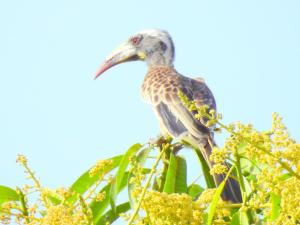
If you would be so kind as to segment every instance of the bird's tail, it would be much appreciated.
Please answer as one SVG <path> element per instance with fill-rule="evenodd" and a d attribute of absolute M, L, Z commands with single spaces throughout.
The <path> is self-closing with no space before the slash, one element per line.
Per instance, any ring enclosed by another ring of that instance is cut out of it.
<path fill-rule="evenodd" d="M 242 201 L 240 186 L 236 179 L 229 177 L 226 182 L 225 186 L 221 195 L 222 199 L 226 201 L 230 201 L 234 203 L 241 203 Z M 213 166 L 213 162 L 209 159 L 210 156 L 212 151 L 212 147 L 211 145 L 215 146 L 215 142 L 211 139 L 213 138 L 209 138 L 210 142 L 209 140 L 204 147 L 205 152 L 203 153 L 208 164 L 210 168 Z M 214 182 L 215 180 L 216 185 L 218 185 L 225 179 L 226 175 L 224 174 L 213 174 Z"/>

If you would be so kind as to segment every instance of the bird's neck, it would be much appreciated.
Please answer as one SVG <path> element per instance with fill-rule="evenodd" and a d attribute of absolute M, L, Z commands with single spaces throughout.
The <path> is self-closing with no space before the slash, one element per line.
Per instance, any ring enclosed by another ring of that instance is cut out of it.
<path fill-rule="evenodd" d="M 153 52 L 147 56 L 145 60 L 147 65 L 150 70 L 150 68 L 159 67 L 173 67 L 173 60 L 171 59 L 166 58 L 164 55 L 159 52 Z"/>
<path fill-rule="evenodd" d="M 175 74 L 179 73 L 173 68 L 175 67 L 165 66 L 161 66 L 155 65 L 157 66 L 148 67 L 148 70 L 145 77 L 145 80 L 151 80 L 153 81 L 149 83 L 156 83 L 154 82 L 159 76 L 159 79 L 161 79 L 163 80 L 165 76 L 165 78 L 170 77 L 171 74 Z M 154 79 L 154 81 L 152 80 Z"/>

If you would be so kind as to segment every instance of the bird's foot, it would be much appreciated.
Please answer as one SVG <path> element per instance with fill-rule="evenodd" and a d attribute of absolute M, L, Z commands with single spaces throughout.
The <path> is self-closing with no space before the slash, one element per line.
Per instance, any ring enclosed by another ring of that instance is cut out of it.
<path fill-rule="evenodd" d="M 172 151 L 174 155 L 175 155 L 185 146 L 181 143 L 176 143 L 172 145 Z"/>
<path fill-rule="evenodd" d="M 150 139 L 148 143 L 153 146 L 155 147 L 159 147 L 161 150 L 163 146 L 164 145 L 168 143 L 171 143 L 172 139 L 168 137 L 168 138 L 165 137 L 161 135 L 157 136 L 156 138 Z"/>
<path fill-rule="evenodd" d="M 160 135 L 155 138 L 153 138 L 149 139 L 148 143 L 151 145 L 155 146 L 156 147 L 162 145 L 163 142 L 164 144 L 165 138 L 162 136 Z"/>

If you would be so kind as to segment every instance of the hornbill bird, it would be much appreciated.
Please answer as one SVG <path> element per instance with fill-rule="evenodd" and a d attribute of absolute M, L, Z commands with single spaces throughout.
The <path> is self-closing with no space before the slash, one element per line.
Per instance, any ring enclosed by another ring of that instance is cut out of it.
<path fill-rule="evenodd" d="M 162 135 L 182 140 L 186 138 L 192 142 L 195 147 L 196 145 L 211 169 L 213 163 L 210 159 L 212 148 L 215 143 L 213 137 L 213 130 L 205 126 L 202 121 L 196 119 L 193 112 L 189 111 L 178 96 L 179 92 L 183 93 L 190 100 L 195 102 L 197 106 L 207 105 L 211 109 L 216 110 L 216 103 L 213 94 L 203 80 L 198 78 L 191 78 L 184 76 L 175 70 L 173 65 L 175 53 L 174 45 L 171 37 L 166 31 L 159 29 L 150 29 L 136 33 L 109 55 L 100 67 L 96 74 L 95 79 L 110 68 L 120 63 L 139 60 L 145 61 L 148 67 L 148 71 L 144 79 L 141 89 L 143 99 L 152 106 L 159 122 Z M 223 200 L 238 203 L 242 201 L 240 187 L 237 181 L 230 176 L 227 181 L 221 196 Z M 217 185 L 221 183 L 225 178 L 225 174 L 213 174 L 214 180 Z"/>

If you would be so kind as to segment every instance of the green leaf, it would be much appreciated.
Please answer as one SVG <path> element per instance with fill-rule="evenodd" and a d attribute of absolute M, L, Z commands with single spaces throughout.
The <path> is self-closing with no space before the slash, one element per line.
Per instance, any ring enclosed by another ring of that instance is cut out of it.
<path fill-rule="evenodd" d="M 133 145 L 126 151 L 126 152 L 123 156 L 119 164 L 118 170 L 115 176 L 115 178 L 112 184 L 110 192 L 110 201 L 113 213 L 114 211 L 115 213 L 115 202 L 117 194 L 120 192 L 121 184 L 122 180 L 124 176 L 131 157 L 136 154 L 136 152 L 142 148 L 142 145 L 138 143 Z"/>
<path fill-rule="evenodd" d="M 231 225 L 249 225 L 249 221 L 247 215 L 247 213 L 245 212 L 239 211 L 235 213 L 232 218 Z"/>
<path fill-rule="evenodd" d="M 121 187 L 121 183 L 127 167 L 129 163 L 129 159 L 139 150 L 142 148 L 142 145 L 138 143 L 130 147 L 124 155 L 119 165 L 119 166 L 118 170 L 116 174 L 115 181 L 112 187 L 113 192 L 113 196 L 114 196 L 118 193 L 119 193 Z"/>
<path fill-rule="evenodd" d="M 229 176 L 234 168 L 235 167 L 231 167 L 231 168 L 228 172 L 225 178 L 220 184 L 217 188 L 212 200 L 212 201 L 209 207 L 208 212 L 207 225 L 212 225 L 214 215 L 215 215 L 216 208 L 218 203 L 221 196 L 221 194 L 225 186 L 227 180 Z"/>
<path fill-rule="evenodd" d="M 105 193 L 105 198 L 101 201 L 97 201 L 93 200 L 90 204 L 89 207 L 90 207 L 92 211 L 93 219 L 94 223 L 96 223 L 99 221 L 102 216 L 102 214 L 111 202 L 110 203 L 111 199 L 110 192 L 112 184 L 108 184 L 99 191 Z M 123 182 L 121 182 L 121 191 L 127 185 L 128 175 L 128 171 L 123 178 Z"/>
<path fill-rule="evenodd" d="M 170 194 L 175 192 L 176 178 L 177 163 L 176 156 L 173 154 L 170 155 L 169 165 L 166 176 L 166 180 L 165 181 L 163 192 Z"/>
<path fill-rule="evenodd" d="M 272 205 L 271 216 L 271 222 L 273 222 L 277 219 L 280 214 L 280 210 L 281 210 L 280 206 L 281 202 L 281 197 L 273 193 L 272 192 L 270 196 L 271 198 Z"/>
<path fill-rule="evenodd" d="M 188 194 L 194 199 L 198 197 L 204 190 L 200 185 L 196 184 L 191 184 L 188 188 Z"/>
<path fill-rule="evenodd" d="M 20 199 L 20 197 L 17 192 L 13 189 L 6 186 L 4 186 L 0 185 L 0 207 L 4 202 L 15 201 L 19 201 Z"/>
<path fill-rule="evenodd" d="M 242 176 L 242 177 L 244 181 L 246 195 L 248 198 L 252 193 L 253 192 L 250 184 L 246 178 L 247 177 Z"/>
<path fill-rule="evenodd" d="M 283 174 L 280 178 L 280 180 L 284 181 L 292 177 L 292 175 L 288 173 L 287 174 Z"/>
<path fill-rule="evenodd" d="M 103 173 L 104 172 L 98 172 L 100 173 L 92 177 L 89 174 L 90 169 L 83 174 L 75 181 L 71 187 L 72 190 L 81 195 L 85 193 L 91 186 L 95 184 L 95 183 Z M 111 164 L 110 168 L 107 168 L 106 173 L 112 170 L 118 166 L 123 156 L 124 155 L 120 155 L 107 159 L 112 161 L 112 166 Z M 78 196 L 77 195 L 73 195 L 70 199 L 66 200 L 72 203 L 74 203 L 78 198 Z"/>
<path fill-rule="evenodd" d="M 187 193 L 187 172 L 186 163 L 185 159 L 179 156 L 176 156 L 173 154 L 170 155 L 169 165 L 167 173 L 164 187 L 163 191 L 169 194 L 172 193 Z"/>
<path fill-rule="evenodd" d="M 187 169 L 186 160 L 183 158 L 179 156 L 176 157 L 177 163 L 176 175 L 175 192 L 178 193 L 187 193 Z"/>
<path fill-rule="evenodd" d="M 47 200 L 48 198 L 53 205 L 57 205 L 61 203 L 63 200 L 63 198 L 58 194 L 51 190 L 47 190 L 47 196 L 46 194 Z"/>
<path fill-rule="evenodd" d="M 185 145 L 189 146 L 193 149 L 197 156 L 200 162 L 202 169 L 205 180 L 208 189 L 209 188 L 215 188 L 216 186 L 213 177 L 210 173 L 210 169 L 208 165 L 208 163 L 203 156 L 199 147 L 196 143 L 193 143 L 193 140 L 192 140 L 188 138 L 183 138 L 185 139 L 181 140 Z"/>
<path fill-rule="evenodd" d="M 90 207 L 92 212 L 93 218 L 94 223 L 95 223 L 101 218 L 102 214 L 109 204 L 110 202 L 110 194 L 111 184 L 109 184 L 102 188 L 100 192 L 106 193 L 105 196 L 105 197 L 102 201 L 98 201 L 98 202 L 93 200 L 90 204 L 89 207 Z"/>
<path fill-rule="evenodd" d="M 207 163 L 199 149 L 194 149 L 195 154 L 196 153 L 201 164 L 202 169 L 204 177 L 206 182 L 207 188 L 214 188 L 216 187 L 213 177 L 210 173 L 210 169 Z"/>
<path fill-rule="evenodd" d="M 221 182 L 216 191 L 213 197 L 213 199 L 209 207 L 209 209 L 207 221 L 207 225 L 212 225 L 213 218 L 216 210 L 217 204 L 220 198 L 220 197 L 225 185 L 225 181 Z"/>
<path fill-rule="evenodd" d="M 130 208 L 130 203 L 128 202 L 126 202 L 121 204 L 117 206 L 116 207 L 116 213 L 115 213 L 111 210 L 108 211 L 98 220 L 99 221 L 93 224 L 97 225 L 105 225 L 107 223 L 111 224 L 112 223 L 117 219 L 119 218 L 120 213 L 124 213 L 128 211 Z"/>
<path fill-rule="evenodd" d="M 152 147 L 151 147 L 143 149 L 138 155 L 137 158 L 137 163 L 142 167 L 143 167 L 149 154 L 152 149 Z M 133 175 L 130 171 L 128 179 L 128 194 L 130 202 L 131 208 L 134 208 L 134 206 L 137 202 L 137 199 L 131 194 L 133 189 L 135 185 L 130 183 L 130 179 L 134 176 Z M 146 173 L 150 173 L 151 170 L 149 168 L 148 171 L 143 171 Z M 144 170 L 148 170 L 146 169 L 144 168 Z"/>

